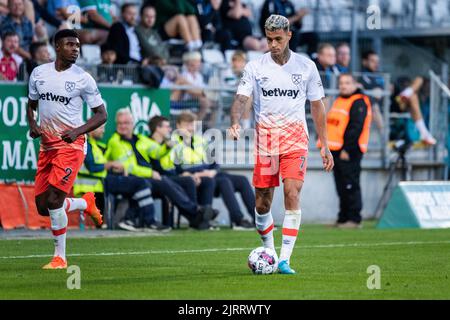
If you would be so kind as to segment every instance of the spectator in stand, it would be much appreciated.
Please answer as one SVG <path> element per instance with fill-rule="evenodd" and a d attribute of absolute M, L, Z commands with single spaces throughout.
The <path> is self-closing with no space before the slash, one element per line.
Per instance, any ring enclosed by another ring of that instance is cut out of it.
<path fill-rule="evenodd" d="M 142 60 L 141 49 L 135 29 L 137 21 L 137 6 L 132 3 L 125 3 L 121 8 L 121 21 L 113 24 L 110 30 L 107 41 L 108 45 L 117 53 L 117 64 L 126 64 L 130 63 L 135 64 L 140 64 Z"/>
<path fill-rule="evenodd" d="M 325 88 L 329 88 L 331 85 L 331 80 L 333 75 L 338 76 L 339 72 L 336 66 L 336 51 L 333 45 L 329 43 L 324 43 L 319 45 L 317 58 L 313 61 L 315 62 L 319 72 L 321 73 L 322 82 Z"/>
<path fill-rule="evenodd" d="M 62 20 L 58 19 L 48 11 L 46 5 L 39 0 L 32 0 L 33 8 L 34 6 L 35 15 L 35 19 L 38 20 L 43 20 L 44 22 L 45 27 L 48 29 L 53 29 L 55 30 L 59 28 L 63 22 Z M 49 30 L 48 34 L 53 34 L 53 32 Z"/>
<path fill-rule="evenodd" d="M 108 43 L 106 43 L 101 46 L 101 54 L 102 64 L 98 66 L 97 72 L 98 74 L 98 82 L 111 83 L 117 83 L 120 79 L 122 73 L 123 76 L 123 71 L 117 66 L 115 66 L 117 55 L 115 51 L 110 47 Z"/>
<path fill-rule="evenodd" d="M 166 64 L 169 58 L 169 53 L 168 49 L 166 45 L 162 40 L 158 32 L 153 28 L 155 24 L 156 20 L 156 11 L 154 7 L 150 5 L 144 5 L 140 11 L 141 18 L 140 20 L 140 24 L 136 27 L 135 31 L 137 35 L 142 52 L 141 53 L 145 60 L 146 58 L 148 63 L 159 65 L 161 66 Z"/>
<path fill-rule="evenodd" d="M 252 35 L 252 26 L 250 20 L 252 17 L 251 9 L 242 4 L 241 0 L 223 0 L 220 8 L 221 14 L 225 29 L 230 30 L 233 40 L 237 41 L 239 47 L 246 50 L 251 50 L 264 52 L 268 52 L 268 45 L 265 38 L 260 39 Z"/>
<path fill-rule="evenodd" d="M 12 81 L 16 81 L 20 66 L 23 60 L 17 53 L 17 51 L 19 48 L 19 38 L 18 34 L 13 31 L 8 31 L 3 34 L 1 38 L 2 42 L 2 48 L 0 54 L 0 80 Z"/>
<path fill-rule="evenodd" d="M 19 47 L 16 53 L 25 59 L 31 59 L 31 56 L 29 52 L 30 43 L 35 39 L 34 35 L 32 22 L 25 16 L 25 9 L 24 0 L 9 0 L 8 3 L 9 14 L 3 19 L 0 25 L 1 34 L 3 35 L 9 31 L 15 31 L 19 37 Z"/>
<path fill-rule="evenodd" d="M 418 93 L 423 85 L 424 81 L 422 77 L 417 77 L 412 80 L 406 77 L 401 77 L 394 87 L 391 97 L 391 107 L 389 111 L 399 113 L 408 111 L 411 115 L 411 117 L 414 122 L 416 127 L 420 134 L 420 140 L 426 145 L 436 145 L 436 140 L 426 127 L 420 106 L 420 101 L 418 95 Z"/>
<path fill-rule="evenodd" d="M 51 62 L 50 55 L 47 43 L 43 42 L 35 42 L 30 45 L 30 52 L 32 59 L 27 61 L 27 73 L 30 75 L 34 68 L 42 64 L 48 63 Z"/>
<path fill-rule="evenodd" d="M 83 29 L 80 33 L 80 40 L 82 43 L 99 44 L 103 44 L 107 39 L 109 30 L 113 24 L 114 18 L 112 12 L 111 0 L 79 0 L 79 4 L 81 9 L 82 14 L 86 15 L 87 22 L 82 24 Z"/>
<path fill-rule="evenodd" d="M 380 111 L 380 107 L 382 100 L 382 92 L 385 88 L 385 84 L 383 76 L 379 74 L 379 58 L 376 52 L 372 50 L 368 50 L 362 53 L 362 75 L 360 80 L 362 87 L 366 90 L 372 90 L 373 94 L 370 98 L 373 110 L 373 119 L 379 131 L 382 132 L 384 127 L 383 119 Z"/>
<path fill-rule="evenodd" d="M 245 66 L 247 62 L 247 57 L 246 53 L 240 50 L 236 50 L 233 54 L 231 60 L 231 68 L 224 72 L 223 84 L 231 86 L 237 86 L 242 76 Z M 249 129 L 251 126 L 252 101 L 252 97 L 250 97 L 247 102 L 243 113 L 241 119 L 241 127 L 244 129 Z"/>
<path fill-rule="evenodd" d="M 192 51 L 198 50 L 202 47 L 203 43 L 201 39 L 201 33 L 199 24 L 196 15 L 196 10 L 192 3 L 188 0 L 183 0 L 161 1 L 156 0 L 154 1 L 147 1 L 147 3 L 153 5 L 156 10 L 157 14 L 155 25 L 163 40 L 181 37 L 185 43 L 187 50 Z"/>
<path fill-rule="evenodd" d="M 6 0 L 0 0 L 0 22 L 1 22 L 2 17 L 7 15 L 9 12 L 8 5 L 8 1 Z"/>
<path fill-rule="evenodd" d="M 264 25 L 269 16 L 275 14 L 281 15 L 287 17 L 290 23 L 292 33 L 292 37 L 289 43 L 290 49 L 295 52 L 298 46 L 307 45 L 307 54 L 311 56 L 316 53 L 319 40 L 319 38 L 316 32 L 301 32 L 303 24 L 303 18 L 309 13 L 308 9 L 304 8 L 297 10 L 291 0 L 265 0 L 261 10 L 261 14 L 259 22 L 260 30 L 265 31 Z"/>
<path fill-rule="evenodd" d="M 232 42 L 232 35 L 230 31 L 223 28 L 223 24 L 220 12 L 220 7 L 223 0 L 192 0 L 193 3 L 195 3 L 197 10 L 197 17 L 200 25 L 201 31 L 202 40 L 204 43 L 209 42 L 215 42 L 219 44 L 223 53 L 225 50 L 234 49 Z"/>
<path fill-rule="evenodd" d="M 189 84 L 199 89 L 197 89 L 192 92 L 188 93 L 184 93 L 182 100 L 187 101 L 198 100 L 198 104 L 199 110 L 197 114 L 198 121 L 204 120 L 207 114 L 211 110 L 212 103 L 206 96 L 205 91 L 203 90 L 206 85 L 204 79 L 203 75 L 201 73 L 202 61 L 201 63 L 202 55 L 198 52 L 187 52 L 182 56 L 183 62 L 183 70 L 181 76 L 186 79 Z"/>
<path fill-rule="evenodd" d="M 350 71 L 351 51 L 350 46 L 346 43 L 344 42 L 337 45 L 336 50 L 336 62 L 337 60 L 336 66 L 340 73 L 347 73 Z"/>

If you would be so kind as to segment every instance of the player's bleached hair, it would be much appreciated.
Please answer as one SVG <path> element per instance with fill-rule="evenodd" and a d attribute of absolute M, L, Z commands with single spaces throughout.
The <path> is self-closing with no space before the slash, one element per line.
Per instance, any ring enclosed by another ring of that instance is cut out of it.
<path fill-rule="evenodd" d="M 279 15 L 272 14 L 265 22 L 264 29 L 271 32 L 282 29 L 287 32 L 289 31 L 290 25 L 289 21 L 286 17 Z"/>
<path fill-rule="evenodd" d="M 122 115 L 125 115 L 130 116 L 134 123 L 134 118 L 132 113 L 130 109 L 127 107 L 123 108 L 121 108 L 117 110 L 115 118 L 116 122 L 117 122 L 118 117 Z"/>

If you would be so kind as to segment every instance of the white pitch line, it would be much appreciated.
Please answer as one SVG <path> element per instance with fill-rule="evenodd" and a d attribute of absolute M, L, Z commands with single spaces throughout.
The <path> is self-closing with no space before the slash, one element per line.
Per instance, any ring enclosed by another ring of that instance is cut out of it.
<path fill-rule="evenodd" d="M 96 256 L 111 256 L 134 255 L 168 254 L 198 253 L 216 252 L 223 251 L 249 251 L 255 248 L 213 248 L 209 249 L 201 249 L 179 250 L 158 250 L 140 251 L 118 252 L 87 253 L 77 253 L 69 254 L 66 256 L 73 257 Z M 434 241 L 424 242 L 420 241 L 400 242 L 363 243 L 336 244 L 320 245 L 300 245 L 295 249 L 310 249 L 331 248 L 354 247 L 367 247 L 390 246 L 428 245 L 435 244 L 450 244 L 450 240 L 446 241 Z M 42 254 L 40 255 L 8 256 L 0 256 L 0 259 L 19 259 L 42 258 L 52 257 L 52 255 L 46 254 Z"/>

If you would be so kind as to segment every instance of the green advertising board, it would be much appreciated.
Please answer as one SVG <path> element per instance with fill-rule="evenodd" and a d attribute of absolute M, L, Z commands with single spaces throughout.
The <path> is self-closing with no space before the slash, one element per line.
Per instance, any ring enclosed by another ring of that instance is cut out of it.
<path fill-rule="evenodd" d="M 0 90 L 0 182 L 19 182 L 30 183 L 34 181 L 34 177 L 37 166 L 37 158 L 39 150 L 39 139 L 35 140 L 30 138 L 26 117 L 27 97 L 27 86 L 23 83 L 6 84 L 1 82 Z M 108 112 L 108 120 L 106 126 L 105 141 L 111 136 L 115 129 L 115 114 L 118 109 L 126 107 L 130 108 L 135 120 L 135 131 L 141 133 L 148 133 L 147 120 L 156 115 L 170 116 L 170 91 L 165 89 L 151 89 L 140 86 L 133 87 L 103 86 L 99 85 L 99 89 Z M 85 105 L 83 112 L 83 119 L 88 119 L 91 115 L 89 108 Z"/>
<path fill-rule="evenodd" d="M 407 182 L 400 182 L 394 191 L 391 198 L 378 223 L 377 228 L 383 229 L 394 228 L 450 228 L 450 182 L 444 181 L 409 181 Z"/>

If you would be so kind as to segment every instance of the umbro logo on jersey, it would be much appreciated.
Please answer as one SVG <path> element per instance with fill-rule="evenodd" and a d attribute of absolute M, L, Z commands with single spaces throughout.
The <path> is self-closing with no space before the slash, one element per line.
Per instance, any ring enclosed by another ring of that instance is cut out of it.
<path fill-rule="evenodd" d="M 53 93 L 47 93 L 49 92 L 40 94 L 39 99 L 44 100 L 50 101 L 59 102 L 63 103 L 64 105 L 68 105 L 70 102 L 72 98 L 58 95 L 54 95 Z"/>
<path fill-rule="evenodd" d="M 272 97 L 272 96 L 276 97 L 280 96 L 281 97 L 286 97 L 284 96 L 291 97 L 294 99 L 296 99 L 300 92 L 300 90 L 285 89 L 277 88 L 269 90 L 265 90 L 264 88 L 261 88 L 263 96 L 265 97 L 268 96 Z"/>

